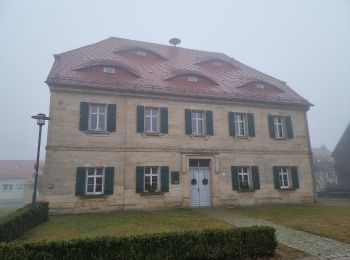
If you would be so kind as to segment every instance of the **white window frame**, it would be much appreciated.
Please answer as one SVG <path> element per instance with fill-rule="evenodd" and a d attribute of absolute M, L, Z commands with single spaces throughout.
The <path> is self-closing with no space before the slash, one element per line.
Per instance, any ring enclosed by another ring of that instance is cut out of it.
<path fill-rule="evenodd" d="M 278 139 L 284 139 L 286 138 L 285 133 L 286 132 L 285 127 L 285 120 L 284 116 L 274 116 L 274 124 L 275 138 Z"/>
<path fill-rule="evenodd" d="M 188 76 L 187 80 L 189 81 L 187 82 L 196 83 L 198 82 L 198 77 L 192 76 Z"/>
<path fill-rule="evenodd" d="M 289 167 L 279 167 L 279 185 L 281 189 L 286 189 L 290 188 L 289 170 Z M 287 182 L 286 186 L 285 183 L 285 182 Z"/>
<path fill-rule="evenodd" d="M 144 170 L 144 190 L 145 192 L 149 192 L 146 188 L 146 176 L 149 177 L 150 177 L 150 184 L 157 183 L 157 189 L 154 191 L 156 192 L 160 191 L 160 167 L 158 166 L 146 166 Z M 153 179 L 155 177 L 157 177 L 157 182 L 154 182 Z M 146 169 L 148 169 L 150 170 L 149 173 L 146 174 Z M 155 170 L 153 169 L 156 169 L 156 173 L 152 172 Z"/>
<path fill-rule="evenodd" d="M 4 184 L 2 184 L 2 190 L 5 192 L 13 192 L 14 190 L 14 184 L 6 183 Z M 13 189 L 10 189 L 10 185 L 12 188 Z M 6 185 L 6 189 L 5 187 Z"/>
<path fill-rule="evenodd" d="M 103 167 L 89 167 L 87 168 L 86 169 L 86 186 L 85 184 L 86 195 L 100 195 L 104 194 L 104 190 L 105 172 L 105 168 Z M 100 177 L 102 177 L 102 185 L 101 192 L 96 192 L 96 179 Z M 88 180 L 89 178 L 93 178 L 94 179 L 93 190 L 94 191 L 90 192 L 88 190 Z M 89 175 L 89 169 L 93 169 L 94 170 L 94 174 L 93 175 Z M 98 174 L 97 171 L 97 169 L 102 169 L 102 174 Z"/>
<path fill-rule="evenodd" d="M 144 116 L 144 132 L 149 133 L 159 133 L 160 131 L 160 108 L 150 107 L 145 107 Z M 148 129 L 146 129 L 146 123 L 147 117 L 150 121 L 150 130 Z M 153 118 L 156 118 L 157 122 L 157 126 L 155 130 L 154 128 L 155 128 L 153 125 Z M 150 115 L 146 115 L 146 110 L 150 110 L 151 111 Z M 152 113 L 155 111 L 157 111 L 157 114 L 155 115 Z"/>
<path fill-rule="evenodd" d="M 143 51 L 136 51 L 136 55 L 142 57 L 146 57 L 147 56 L 147 52 Z"/>
<path fill-rule="evenodd" d="M 250 180 L 251 180 L 250 175 L 250 167 L 248 166 L 238 166 L 238 174 L 239 188 L 242 189 L 241 186 L 242 182 L 246 182 L 246 183 L 248 186 L 249 189 L 251 185 Z M 244 180 L 245 175 L 247 178 L 247 180 Z"/>
<path fill-rule="evenodd" d="M 197 135 L 204 135 L 205 133 L 205 123 L 204 125 L 205 119 L 204 111 L 192 110 L 191 113 L 191 122 L 192 134 Z M 199 132 L 199 125 L 203 126 L 202 127 L 202 132 Z M 195 129 L 193 129 L 193 121 L 195 121 Z M 201 114 L 201 117 L 198 117 L 199 114 Z"/>
<path fill-rule="evenodd" d="M 104 73 L 113 74 L 115 73 L 115 68 L 113 67 L 103 67 L 103 71 Z"/>
<path fill-rule="evenodd" d="M 107 131 L 107 106 L 106 104 L 102 104 L 90 103 L 89 106 L 89 119 L 88 130 L 93 131 Z M 100 112 L 100 110 L 103 106 L 104 108 L 104 127 L 103 129 L 99 129 L 100 117 L 101 117 L 103 113 Z M 92 114 L 96 114 L 96 127 L 94 130 L 91 125 L 92 121 L 92 119 L 91 121 Z M 97 109 L 96 113 L 92 113 L 92 107 L 94 107 L 95 105 Z"/>
<path fill-rule="evenodd" d="M 265 85 L 262 83 L 256 83 L 256 88 L 259 89 L 265 89 Z"/>
<path fill-rule="evenodd" d="M 245 137 L 243 136 L 248 136 L 247 118 L 247 114 L 245 113 L 235 113 L 234 123 L 235 131 L 236 136 L 240 136 Z M 243 129 L 242 131 L 242 127 L 243 125 Z"/>

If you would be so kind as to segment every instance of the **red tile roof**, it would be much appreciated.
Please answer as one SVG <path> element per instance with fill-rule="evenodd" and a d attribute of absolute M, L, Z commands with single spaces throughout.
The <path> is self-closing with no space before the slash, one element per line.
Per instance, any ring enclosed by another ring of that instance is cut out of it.
<path fill-rule="evenodd" d="M 120 91 L 126 91 L 148 93 L 164 95 L 187 96 L 212 99 L 276 103 L 287 104 L 309 107 L 311 104 L 295 92 L 284 82 L 247 66 L 224 54 L 190 49 L 137 41 L 112 37 L 100 42 L 60 54 L 55 55 L 55 61 L 47 79 L 48 85 L 62 85 L 111 89 L 116 89 Z M 106 77 L 92 77 L 78 69 L 94 65 L 118 66 L 134 74 L 135 78 L 117 80 Z M 212 86 L 196 88 L 170 82 L 166 79 L 185 73 L 204 76 L 216 83 Z M 120 54 L 131 49 L 147 50 L 154 55 L 159 56 L 159 60 L 155 62 L 140 62 Z M 257 90 L 257 93 L 247 92 L 241 86 L 253 81 L 264 82 L 274 86 L 281 90 L 275 93 L 263 93 Z M 234 65 L 230 70 L 211 69 L 200 64 L 211 60 L 221 60 Z"/>
<path fill-rule="evenodd" d="M 30 181 L 33 179 L 35 171 L 34 167 L 35 163 L 35 160 L 0 160 L 0 180 L 11 179 L 24 179 L 28 181 Z M 44 165 L 45 163 L 42 159 L 39 163 L 39 175 L 43 174 Z"/>

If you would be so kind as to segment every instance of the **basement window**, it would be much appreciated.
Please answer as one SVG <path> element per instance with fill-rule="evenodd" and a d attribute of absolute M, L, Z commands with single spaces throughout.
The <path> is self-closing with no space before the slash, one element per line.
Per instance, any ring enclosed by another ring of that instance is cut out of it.
<path fill-rule="evenodd" d="M 111 67 L 104 67 L 103 70 L 104 73 L 114 74 L 115 72 L 115 68 Z"/>
<path fill-rule="evenodd" d="M 188 78 L 188 82 L 195 83 L 199 82 L 198 81 L 198 78 L 193 76 L 189 76 Z"/>

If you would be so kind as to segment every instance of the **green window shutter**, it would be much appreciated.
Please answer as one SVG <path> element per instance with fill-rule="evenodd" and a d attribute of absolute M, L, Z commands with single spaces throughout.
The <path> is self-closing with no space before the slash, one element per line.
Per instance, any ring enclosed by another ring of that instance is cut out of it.
<path fill-rule="evenodd" d="M 268 115 L 268 121 L 269 129 L 269 133 L 271 138 L 275 138 L 275 133 L 274 120 L 274 116 L 270 115 Z"/>
<path fill-rule="evenodd" d="M 292 186 L 294 189 L 298 189 L 299 188 L 299 184 L 298 171 L 296 166 L 292 166 L 291 168 L 292 182 Z"/>
<path fill-rule="evenodd" d="M 114 104 L 108 104 L 107 107 L 107 131 L 111 132 L 115 132 L 116 130 L 116 105 Z"/>
<path fill-rule="evenodd" d="M 161 121 L 160 123 L 161 133 L 167 134 L 168 132 L 168 108 L 160 108 L 160 121 Z"/>
<path fill-rule="evenodd" d="M 85 194 L 85 185 L 86 179 L 85 181 L 86 172 L 86 168 L 84 167 L 77 167 L 76 172 L 76 178 L 75 195 L 78 196 L 84 196 Z"/>
<path fill-rule="evenodd" d="M 228 115 L 229 126 L 229 130 L 230 136 L 235 136 L 235 113 L 233 112 L 229 112 Z"/>
<path fill-rule="evenodd" d="M 275 166 L 273 166 L 273 171 L 274 183 L 275 189 L 279 189 L 280 188 L 279 175 L 279 167 Z"/>
<path fill-rule="evenodd" d="M 80 131 L 84 131 L 88 130 L 88 126 L 89 110 L 89 103 L 87 102 L 80 102 L 80 112 L 79 129 Z"/>
<path fill-rule="evenodd" d="M 144 192 L 144 167 L 137 166 L 136 169 L 136 193 L 140 193 Z"/>
<path fill-rule="evenodd" d="M 189 109 L 185 109 L 185 133 L 189 135 L 192 134 L 192 111 Z"/>
<path fill-rule="evenodd" d="M 114 184 L 114 167 L 106 167 L 105 170 L 105 176 L 104 193 L 105 195 L 109 195 L 113 194 Z"/>
<path fill-rule="evenodd" d="M 162 166 L 160 167 L 161 177 L 161 192 L 169 192 L 169 167 L 167 166 Z"/>
<path fill-rule="evenodd" d="M 247 114 L 248 128 L 248 133 L 250 137 L 255 137 L 255 129 L 254 118 L 254 114 L 250 113 Z"/>
<path fill-rule="evenodd" d="M 293 132 L 292 121 L 290 116 L 286 116 L 285 119 L 287 134 L 287 138 L 292 139 L 293 139 Z"/>
<path fill-rule="evenodd" d="M 238 190 L 239 188 L 238 170 L 238 167 L 236 166 L 231 166 L 232 183 L 232 189 L 234 190 Z"/>
<path fill-rule="evenodd" d="M 253 187 L 254 190 L 260 189 L 260 185 L 259 172 L 258 166 L 253 166 L 251 167 L 252 171 L 252 175 Z"/>
<path fill-rule="evenodd" d="M 137 106 L 137 132 L 139 133 L 143 133 L 144 131 L 144 106 Z"/>
<path fill-rule="evenodd" d="M 212 135 L 214 134 L 213 121 L 213 111 L 206 111 L 206 134 L 208 135 Z"/>

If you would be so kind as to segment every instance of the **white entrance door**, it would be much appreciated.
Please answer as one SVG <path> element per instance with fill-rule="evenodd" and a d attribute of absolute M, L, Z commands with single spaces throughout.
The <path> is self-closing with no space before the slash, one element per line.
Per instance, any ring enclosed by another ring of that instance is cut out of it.
<path fill-rule="evenodd" d="M 190 186 L 191 206 L 193 207 L 197 207 L 210 206 L 210 172 L 209 167 L 190 167 Z"/>

